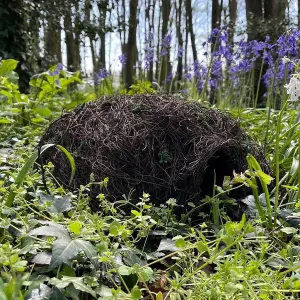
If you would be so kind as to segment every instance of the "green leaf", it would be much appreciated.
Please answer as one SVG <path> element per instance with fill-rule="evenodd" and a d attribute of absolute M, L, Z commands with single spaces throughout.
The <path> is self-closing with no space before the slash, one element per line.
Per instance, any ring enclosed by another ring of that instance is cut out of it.
<path fill-rule="evenodd" d="M 75 234 L 79 234 L 81 233 L 82 223 L 78 221 L 75 221 L 68 225 L 69 230 L 73 233 Z"/>
<path fill-rule="evenodd" d="M 50 284 L 54 285 L 58 288 L 60 289 L 64 289 L 66 287 L 70 284 L 73 284 L 74 288 L 83 292 L 88 293 L 94 297 L 95 299 L 96 297 L 96 293 L 89 287 L 83 283 L 83 277 L 75 277 L 63 276 L 61 280 L 56 278 L 52 278 L 50 281 Z"/>
<path fill-rule="evenodd" d="M 150 267 L 146 266 L 144 268 L 143 266 L 139 274 L 142 278 L 144 282 L 145 281 L 146 282 L 153 278 L 153 271 Z"/>
<path fill-rule="evenodd" d="M 39 114 L 44 117 L 50 117 L 52 114 L 51 110 L 47 107 L 36 107 L 34 110 L 35 113 Z"/>
<path fill-rule="evenodd" d="M 135 272 L 135 270 L 133 268 L 123 265 L 119 267 L 118 270 L 120 274 L 120 275 L 125 276 L 132 274 L 136 273 Z"/>
<path fill-rule="evenodd" d="M 200 253 L 209 251 L 208 245 L 205 243 L 201 241 L 198 241 L 196 245 L 198 250 Z"/>
<path fill-rule="evenodd" d="M 15 70 L 16 66 L 17 68 L 18 61 L 13 59 L 9 59 L 5 60 L 2 60 L 0 66 L 0 76 L 2 76 L 4 77 L 14 70 Z"/>
<path fill-rule="evenodd" d="M 295 234 L 297 233 L 297 229 L 293 227 L 285 227 L 280 230 L 280 231 L 284 233 L 289 235 L 290 234 Z"/>
<path fill-rule="evenodd" d="M 56 214 L 68 211 L 72 209 L 73 207 L 72 202 L 71 195 L 69 194 L 64 197 L 60 197 L 56 196 L 54 197 L 50 195 L 42 193 L 39 193 L 38 195 L 40 199 L 41 203 L 49 202 L 53 204 L 49 207 L 46 209 L 50 212 Z"/>
<path fill-rule="evenodd" d="M 132 299 L 140 299 L 142 297 L 142 293 L 140 289 L 136 286 L 131 290 L 131 293 Z"/>
<path fill-rule="evenodd" d="M 15 183 L 18 189 L 18 187 L 20 187 L 25 178 L 25 177 L 29 170 L 35 162 L 38 157 L 38 151 L 37 151 L 32 154 L 32 155 L 26 162 L 18 174 Z M 52 144 L 47 144 L 42 146 L 40 152 L 41 154 L 48 149 L 55 146 L 63 152 L 67 157 L 70 163 L 72 171 L 71 174 L 70 182 L 71 182 L 74 176 L 75 172 L 75 162 L 73 158 L 69 152 L 63 147 L 58 145 Z M 11 207 L 14 200 L 16 194 L 15 191 L 11 190 L 7 198 L 6 202 L 6 206 Z"/>
<path fill-rule="evenodd" d="M 58 238 L 53 244 L 52 249 L 52 256 L 49 268 L 51 270 L 55 268 L 63 263 L 71 265 L 73 257 L 76 257 L 79 252 L 84 251 L 85 255 L 89 258 L 92 264 L 97 268 L 99 267 L 99 263 L 97 259 L 97 252 L 93 245 L 90 242 L 79 239 L 72 240 L 67 230 L 64 226 L 49 221 L 45 221 L 40 223 L 48 224 L 48 226 L 44 226 L 34 229 L 27 234 L 30 235 L 36 235 L 53 236 Z"/>
<path fill-rule="evenodd" d="M 259 170 L 257 171 L 256 172 L 260 179 L 262 181 L 266 184 L 269 185 L 271 182 L 273 178 L 269 175 Z"/>
<path fill-rule="evenodd" d="M 45 224 L 48 226 L 43 226 L 33 229 L 27 234 L 31 236 L 34 235 L 51 236 L 56 237 L 59 239 L 65 240 L 67 241 L 71 241 L 70 235 L 69 234 L 66 228 L 63 226 L 50 221 L 40 221 L 40 223 Z"/>
<path fill-rule="evenodd" d="M 60 145 L 56 145 L 56 147 L 62 151 L 66 156 L 68 159 L 71 166 L 71 177 L 69 183 L 70 185 L 73 180 L 75 174 L 76 168 L 75 161 L 71 154 L 62 146 Z"/>

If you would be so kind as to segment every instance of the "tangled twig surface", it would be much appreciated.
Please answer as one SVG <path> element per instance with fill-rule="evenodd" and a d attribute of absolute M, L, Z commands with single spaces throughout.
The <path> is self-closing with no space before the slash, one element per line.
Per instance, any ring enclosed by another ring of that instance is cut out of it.
<path fill-rule="evenodd" d="M 112 201 L 122 198 L 123 194 L 127 195 L 134 188 L 132 198 L 134 202 L 144 191 L 151 195 L 152 202 L 158 205 L 165 202 L 170 197 L 176 198 L 178 203 L 182 205 L 190 201 L 196 203 L 204 194 L 211 194 L 215 175 L 217 184 L 221 185 L 225 175 L 232 175 L 233 171 L 240 172 L 247 170 L 246 156 L 248 152 L 256 157 L 265 172 L 270 173 L 269 167 L 260 148 L 252 141 L 239 126 L 238 121 L 227 114 L 215 109 L 209 109 L 195 102 L 188 102 L 175 96 L 167 95 L 114 95 L 80 106 L 73 111 L 64 115 L 50 126 L 42 138 L 41 144 L 50 143 L 60 144 L 69 150 L 75 158 L 76 166 L 76 172 L 72 185 L 68 186 L 70 167 L 66 157 L 58 151 L 53 150 L 45 154 L 44 161 L 52 161 L 54 165 L 54 175 L 62 184 L 70 189 L 77 189 L 81 185 L 86 185 L 89 181 L 92 172 L 97 182 L 109 176 L 109 183 L 107 189 L 107 197 Z M 100 190 L 92 190 L 93 209 L 97 211 L 96 196 Z M 241 196 L 246 192 L 240 189 Z"/>

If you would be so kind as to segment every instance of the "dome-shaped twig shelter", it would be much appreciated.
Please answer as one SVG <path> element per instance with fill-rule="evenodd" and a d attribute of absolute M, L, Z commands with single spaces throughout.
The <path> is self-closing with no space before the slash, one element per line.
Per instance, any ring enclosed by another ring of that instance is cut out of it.
<path fill-rule="evenodd" d="M 247 170 L 246 154 L 250 153 L 255 156 L 266 173 L 270 173 L 269 167 L 260 148 L 247 135 L 239 126 L 238 121 L 226 113 L 216 109 L 207 108 L 195 102 L 189 102 L 178 97 L 170 95 L 153 94 L 155 95 L 117 95 L 101 98 L 100 100 L 82 105 L 69 113 L 65 114 L 51 125 L 42 137 L 40 145 L 51 143 L 62 145 L 73 155 L 76 163 L 76 173 L 71 186 L 68 185 L 70 173 L 70 166 L 65 156 L 54 149 L 42 155 L 44 161 L 52 161 L 54 165 L 54 175 L 63 185 L 73 190 L 89 182 L 91 172 L 97 182 L 109 177 L 107 196 L 109 200 L 114 201 L 129 193 L 133 188 L 132 201 L 136 201 L 144 192 L 150 193 L 153 204 L 161 204 L 171 197 L 177 199 L 178 204 L 183 205 L 188 202 L 199 202 L 202 196 L 212 193 L 214 178 L 216 173 L 216 184 L 222 185 L 224 176 L 228 175 L 232 176 L 233 171 L 240 172 Z M 97 211 L 97 204 L 96 195 L 101 191 L 92 190 L 92 208 Z M 247 188 L 238 190 L 239 196 L 244 196 Z"/>

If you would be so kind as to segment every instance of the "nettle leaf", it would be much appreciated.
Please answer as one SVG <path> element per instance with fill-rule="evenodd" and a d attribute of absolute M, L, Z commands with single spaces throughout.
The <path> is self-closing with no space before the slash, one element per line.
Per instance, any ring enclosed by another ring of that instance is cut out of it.
<path fill-rule="evenodd" d="M 53 204 L 48 208 L 48 211 L 54 214 L 56 214 L 68 211 L 72 209 L 73 207 L 72 202 L 71 195 L 69 194 L 64 197 L 55 196 L 55 197 L 52 196 L 47 194 L 41 193 L 38 194 L 41 203 L 49 202 Z"/>
<path fill-rule="evenodd" d="M 69 285 L 69 284 L 73 284 L 74 288 L 83 292 L 88 293 L 94 297 L 95 298 L 96 298 L 96 294 L 93 290 L 83 283 L 83 277 L 75 277 L 63 276 L 61 280 L 57 278 L 53 278 L 49 281 L 50 283 L 51 284 L 55 286 L 59 289 L 63 289 Z"/>

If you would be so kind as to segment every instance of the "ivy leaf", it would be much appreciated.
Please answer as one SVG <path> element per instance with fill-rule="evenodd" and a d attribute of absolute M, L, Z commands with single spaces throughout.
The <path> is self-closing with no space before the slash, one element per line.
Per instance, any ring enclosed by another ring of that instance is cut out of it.
<path fill-rule="evenodd" d="M 74 288 L 83 292 L 88 293 L 94 297 L 95 298 L 96 298 L 96 294 L 93 290 L 83 283 L 83 277 L 75 277 L 63 276 L 61 280 L 57 278 L 53 278 L 50 280 L 50 284 L 55 285 L 57 288 L 62 289 L 66 287 L 70 284 L 73 284 Z"/>
<path fill-rule="evenodd" d="M 72 240 L 67 240 L 57 239 L 53 244 L 52 253 L 52 257 L 51 262 L 49 267 L 50 271 L 63 263 L 70 265 L 72 264 L 72 259 L 76 257 L 80 251 L 84 251 L 86 255 L 90 260 L 95 267 L 95 268 L 99 268 L 99 264 L 97 260 L 97 252 L 93 246 L 90 242 L 78 239 Z"/>
<path fill-rule="evenodd" d="M 66 298 L 62 292 L 56 287 L 54 286 L 52 289 L 51 294 L 49 298 L 49 300 L 66 300 Z"/>
<path fill-rule="evenodd" d="M 79 252 L 84 251 L 85 255 L 89 258 L 92 264 L 97 268 L 99 267 L 99 263 L 97 259 L 97 251 L 90 242 L 79 239 L 72 240 L 67 230 L 64 226 L 48 221 L 41 221 L 42 224 L 46 224 L 49 226 L 44 226 L 34 229 L 27 234 L 30 235 L 34 235 L 53 236 L 58 238 L 54 242 L 52 248 L 52 256 L 49 268 L 50 271 L 63 263 L 71 265 L 73 258 L 77 256 Z"/>
<path fill-rule="evenodd" d="M 289 235 L 290 234 L 295 234 L 297 233 L 297 229 L 293 227 L 285 227 L 280 230 L 280 231 L 284 233 Z"/>
<path fill-rule="evenodd" d="M 42 283 L 41 283 L 39 287 L 40 288 L 33 289 L 29 295 L 28 298 L 25 299 L 30 300 L 43 300 L 49 298 L 49 297 L 51 294 L 52 289 L 50 288 L 46 285 Z"/>
<path fill-rule="evenodd" d="M 48 208 L 48 211 L 54 214 L 56 214 L 68 211 L 72 209 L 73 208 L 72 204 L 71 195 L 69 194 L 64 197 L 54 197 L 50 195 L 42 193 L 40 193 L 38 194 L 41 203 L 50 202 L 53 204 Z"/>
<path fill-rule="evenodd" d="M 69 234 L 66 228 L 63 226 L 50 221 L 40 221 L 40 223 L 49 225 L 47 226 L 43 226 L 34 229 L 29 232 L 28 235 L 36 235 L 51 236 L 56 237 L 59 239 L 61 239 L 67 241 L 71 241 L 70 235 Z"/>

